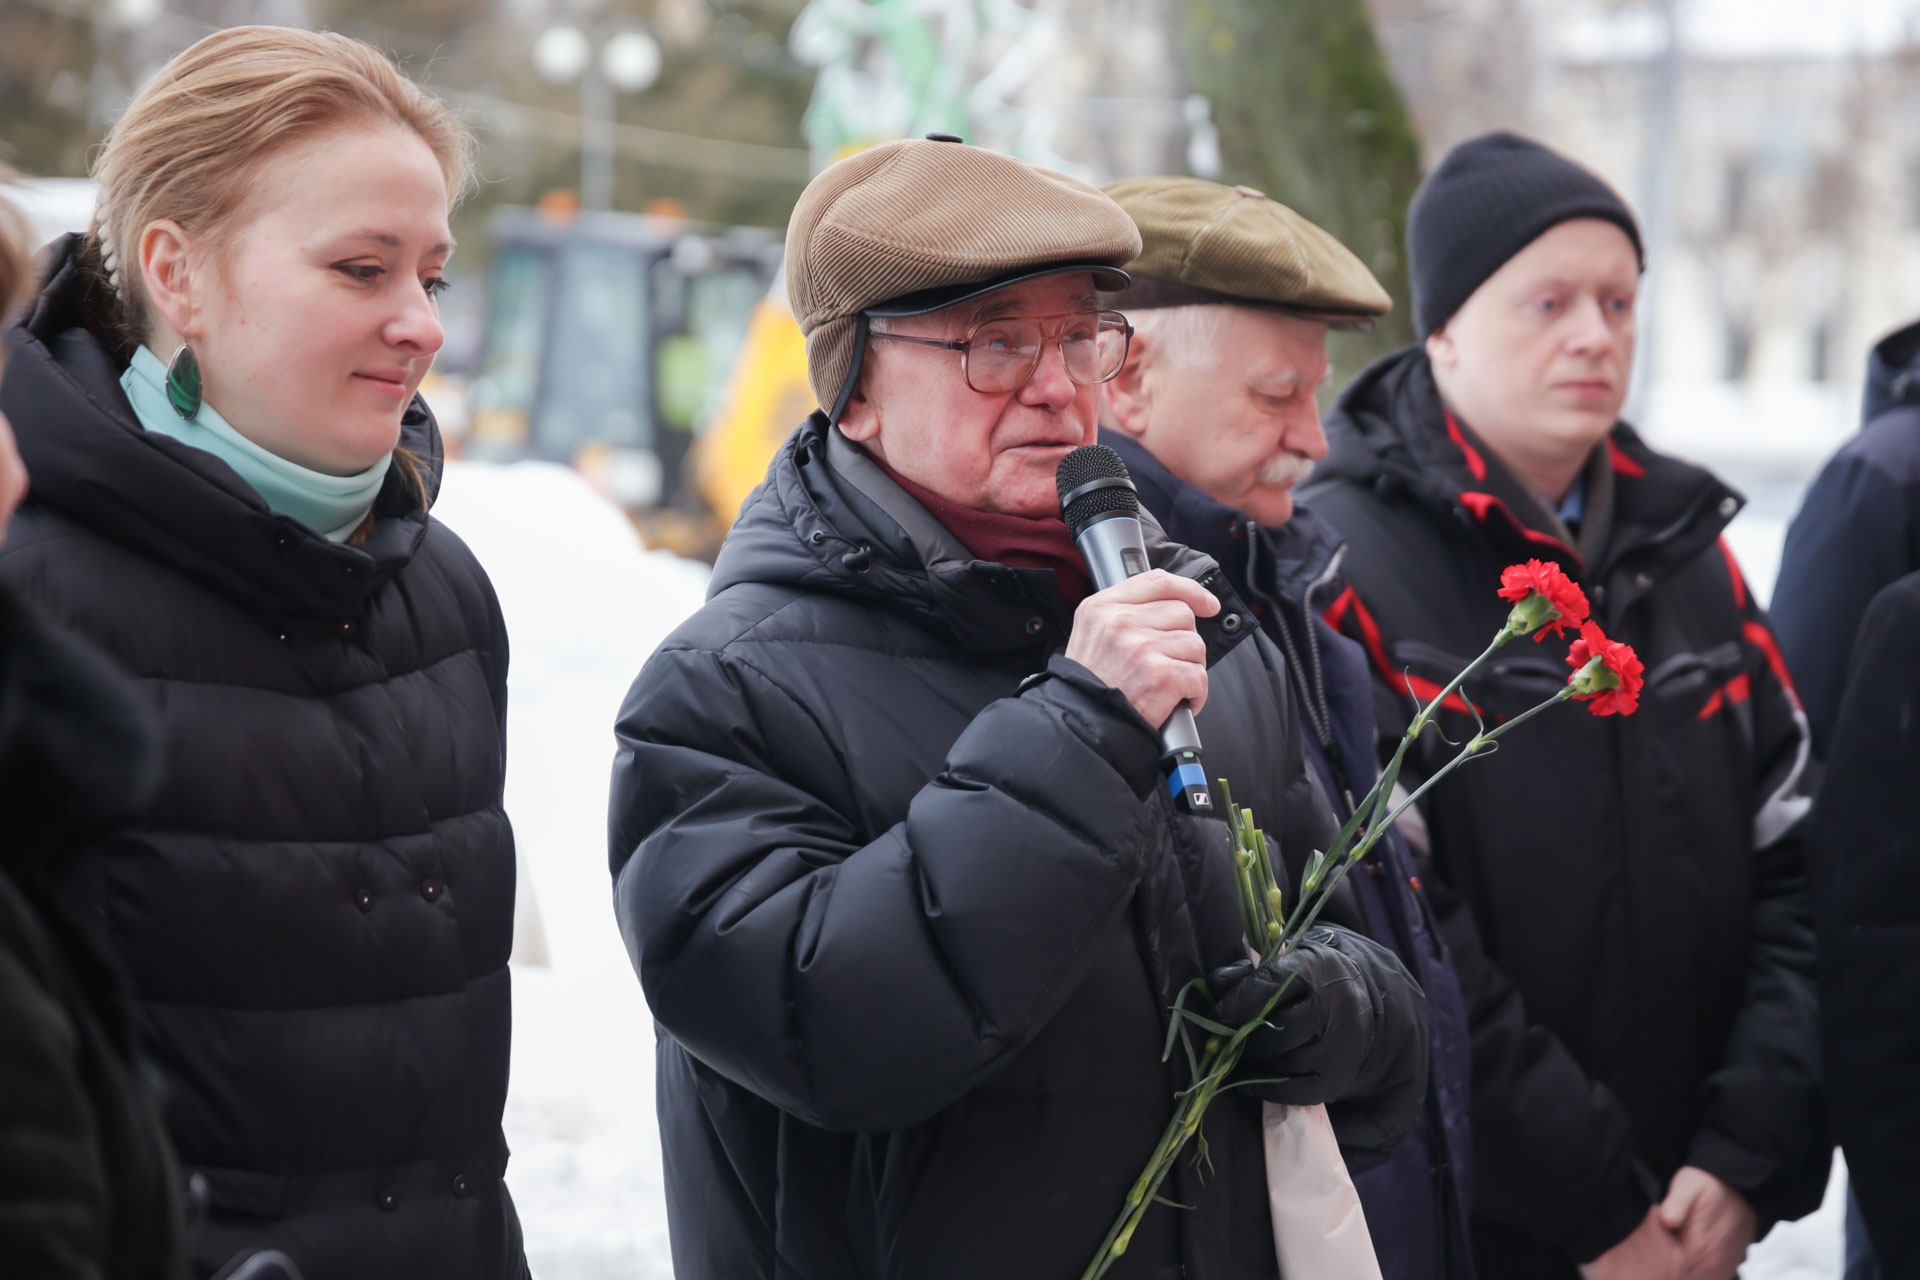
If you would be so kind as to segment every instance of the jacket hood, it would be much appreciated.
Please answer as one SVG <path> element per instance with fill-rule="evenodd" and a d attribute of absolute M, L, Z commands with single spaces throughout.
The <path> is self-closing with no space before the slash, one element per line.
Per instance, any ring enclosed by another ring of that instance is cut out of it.
<path fill-rule="evenodd" d="M 1439 395 L 1423 348 L 1411 346 L 1381 358 L 1360 372 L 1340 393 L 1325 418 L 1329 453 L 1315 468 L 1314 481 L 1337 479 L 1373 483 L 1388 475 L 1407 488 L 1451 508 L 1473 479 L 1464 451 L 1442 429 Z"/>
<path fill-rule="evenodd" d="M 1342 391 L 1325 419 L 1330 455 L 1316 468 L 1306 497 L 1325 484 L 1339 481 L 1385 493 L 1404 491 L 1439 514 L 1513 540 L 1512 553 L 1556 555 L 1584 574 L 1583 553 L 1566 541 L 1566 530 L 1491 451 L 1445 413 L 1426 352 L 1416 344 L 1377 360 Z M 1744 504 L 1744 498 L 1707 470 L 1653 450 L 1626 422 L 1617 422 L 1588 465 L 1590 534 L 1581 539 L 1581 548 L 1612 564 L 1628 553 L 1653 551 L 1667 561 L 1681 561 L 1710 545 Z M 1606 486 L 1604 499 L 1595 499 L 1595 483 Z"/>
<path fill-rule="evenodd" d="M 1920 320 L 1889 335 L 1876 344 L 1869 356 L 1866 382 L 1863 394 L 1862 423 L 1868 422 L 1896 406 L 1920 404 Z"/>
<path fill-rule="evenodd" d="M 1072 621 L 1050 570 L 1011 567 L 981 561 L 861 450 L 816 411 L 792 433 L 771 464 L 767 477 L 745 503 L 716 560 L 708 597 L 744 584 L 791 586 L 838 595 L 909 615 L 975 653 L 1047 652 L 1064 644 Z M 1248 633 L 1236 616 L 1223 633 L 1219 624 L 1242 607 L 1212 557 L 1169 540 L 1151 516 L 1142 513 L 1149 560 L 1156 567 L 1194 577 L 1222 597 L 1222 614 L 1202 622 L 1212 661 Z"/>
<path fill-rule="evenodd" d="M 29 501 L 182 572 L 239 605 L 271 614 L 331 616 L 359 612 L 367 598 L 410 561 L 428 530 L 427 508 L 438 493 L 443 461 L 438 425 L 417 395 L 403 417 L 400 444 L 417 459 L 428 493 L 424 505 L 395 468 L 374 503 L 375 527 L 362 547 L 335 543 L 290 517 L 277 513 L 225 463 L 211 454 L 143 429 L 118 383 L 125 366 L 109 351 L 91 324 L 92 286 L 77 266 L 80 237 L 70 235 L 54 245 L 50 279 L 24 317 L 6 335 L 10 356 L 0 388 L 0 410 L 9 416 L 30 476 Z"/>

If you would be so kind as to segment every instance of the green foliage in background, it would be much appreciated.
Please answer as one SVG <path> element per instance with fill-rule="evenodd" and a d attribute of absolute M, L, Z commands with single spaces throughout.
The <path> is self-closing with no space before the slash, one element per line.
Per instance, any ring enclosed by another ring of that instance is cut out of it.
<path fill-rule="evenodd" d="M 1368 337 L 1333 335 L 1336 382 L 1342 382 L 1368 359 L 1412 341 L 1411 308 L 1403 250 L 1406 207 L 1421 177 L 1419 139 L 1373 30 L 1367 6 L 1354 0 L 1198 0 L 1173 6 L 1193 90 L 1208 98 L 1222 147 L 1222 181 L 1254 186 L 1324 227 L 1356 252 L 1391 293 L 1395 308 Z"/>
<path fill-rule="evenodd" d="M 93 25 L 79 10 L 65 11 L 28 3 L 0 3 L 0 160 L 28 174 L 78 176 L 84 174 L 91 145 L 87 109 L 99 83 L 94 69 L 97 61 L 108 54 L 97 45 Z"/>
<path fill-rule="evenodd" d="M 545 22 L 567 20 L 574 7 L 565 0 L 549 4 L 547 19 L 522 19 L 496 0 L 310 0 L 310 24 L 367 40 L 397 56 L 410 74 L 457 105 L 479 134 L 483 181 L 455 223 L 462 244 L 479 248 L 487 211 L 500 204 L 532 204 L 548 189 L 578 187 L 580 89 L 543 81 L 533 66 L 531 46 Z M 35 177 L 82 177 L 106 127 L 138 83 L 170 56 L 218 26 L 272 18 L 286 9 L 267 0 L 165 0 L 159 20 L 139 30 L 93 23 L 89 6 L 69 0 L 0 0 L 0 159 Z M 655 35 L 665 55 L 660 79 L 644 93 L 614 95 L 618 122 L 706 139 L 753 143 L 805 152 L 799 124 L 811 97 L 813 74 L 787 54 L 786 36 L 804 0 L 610 0 L 589 7 L 600 21 L 628 15 Z M 672 198 L 693 218 L 729 224 L 782 226 L 804 182 L 791 176 L 721 176 L 625 154 L 615 162 L 615 208 L 640 209 L 659 197 Z"/>

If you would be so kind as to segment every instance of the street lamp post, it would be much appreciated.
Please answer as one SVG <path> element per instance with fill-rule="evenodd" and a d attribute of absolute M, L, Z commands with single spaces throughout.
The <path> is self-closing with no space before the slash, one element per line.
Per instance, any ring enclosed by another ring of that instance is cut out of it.
<path fill-rule="evenodd" d="M 660 47 L 649 33 L 631 26 L 599 23 L 588 29 L 562 22 L 544 30 L 533 45 L 535 69 L 552 83 L 580 82 L 581 150 L 580 196 L 583 208 L 610 209 L 613 201 L 616 134 L 614 91 L 638 94 L 657 81 L 662 62 Z"/>

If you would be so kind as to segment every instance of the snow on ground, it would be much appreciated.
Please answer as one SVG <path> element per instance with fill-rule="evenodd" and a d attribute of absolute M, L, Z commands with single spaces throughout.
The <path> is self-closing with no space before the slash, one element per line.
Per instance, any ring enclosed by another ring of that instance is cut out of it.
<path fill-rule="evenodd" d="M 671 1275 L 653 1089 L 653 1029 L 612 917 L 603 828 L 614 714 L 631 680 L 658 642 L 703 601 L 706 567 L 643 548 L 628 521 L 568 468 L 535 462 L 507 466 L 450 462 L 435 513 L 466 540 L 490 574 L 500 597 L 512 640 L 507 806 L 517 832 L 522 878 L 515 948 L 513 1070 L 505 1119 L 512 1156 L 508 1177 L 538 1280 L 663 1280 Z M 1839 1275 L 1840 1198 L 1831 1191 L 1820 1214 L 1778 1229 L 1755 1251 L 1742 1274 L 1748 1280 L 1832 1280 Z M 1756 501 L 1729 534 L 1763 597 L 1770 588 L 1780 537 L 1797 496 Z"/>
<path fill-rule="evenodd" d="M 614 716 L 630 682 L 659 641 L 705 599 L 706 566 L 644 549 L 628 520 L 568 468 L 535 462 L 504 466 L 450 463 L 435 513 L 466 540 L 491 575 L 506 617 L 512 647 L 506 804 L 516 830 L 522 876 L 515 949 L 513 1066 L 505 1124 L 513 1154 L 508 1174 L 535 1275 L 542 1280 L 647 1280 L 671 1276 L 654 1105 L 653 1026 L 613 920 L 604 826 Z"/>

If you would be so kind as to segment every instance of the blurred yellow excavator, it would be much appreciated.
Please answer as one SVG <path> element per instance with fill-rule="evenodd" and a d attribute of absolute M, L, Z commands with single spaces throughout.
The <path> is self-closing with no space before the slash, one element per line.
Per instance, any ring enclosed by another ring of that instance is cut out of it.
<path fill-rule="evenodd" d="M 786 303 L 783 283 L 778 277 L 755 309 L 741 351 L 722 398 L 718 416 L 694 447 L 691 460 L 692 482 L 710 509 L 728 525 L 751 490 L 761 482 L 769 463 L 785 439 L 817 404 L 808 381 L 804 338 Z"/>
<path fill-rule="evenodd" d="M 772 229 L 705 226 L 660 210 L 644 214 L 578 211 L 559 199 L 535 209 L 499 209 L 490 226 L 493 256 L 477 351 L 458 390 L 436 389 L 435 401 L 465 399 L 458 446 L 467 456 L 484 460 L 543 459 L 569 463 L 631 515 L 649 544 L 709 559 L 785 434 L 812 408 L 801 338 L 778 289 L 781 239 Z"/>

